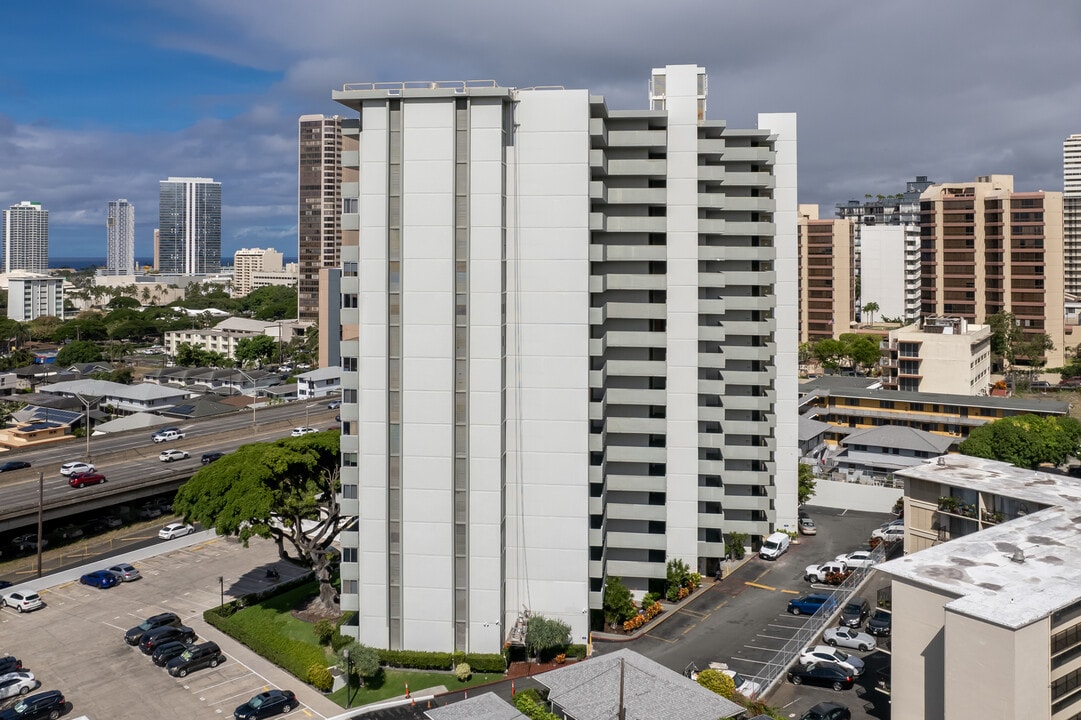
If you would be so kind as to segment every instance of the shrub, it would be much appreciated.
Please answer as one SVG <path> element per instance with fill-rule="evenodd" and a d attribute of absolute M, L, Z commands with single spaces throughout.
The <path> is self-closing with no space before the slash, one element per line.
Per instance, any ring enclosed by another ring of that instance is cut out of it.
<path fill-rule="evenodd" d="M 669 601 L 674 601 L 678 599 L 680 587 L 685 587 L 689 573 L 689 566 L 679 558 L 668 561 L 666 568 L 666 596 Z"/>
<path fill-rule="evenodd" d="M 554 660 L 556 664 L 565 664 L 567 656 L 565 652 L 564 653 L 560 653 L 555 656 Z"/>
<path fill-rule="evenodd" d="M 656 595 L 648 591 L 643 597 L 641 603 L 642 609 L 648 611 L 650 607 L 657 603 L 658 599 Z"/>
<path fill-rule="evenodd" d="M 611 625 L 617 625 L 630 619 L 635 615 L 636 609 L 630 591 L 621 581 L 619 577 L 611 576 L 607 578 L 604 591 L 603 606 L 606 621 Z"/>
<path fill-rule="evenodd" d="M 698 684 L 707 689 L 727 699 L 731 699 L 735 693 L 735 685 L 733 679 L 719 670 L 709 669 L 698 672 L 697 680 Z"/>
<path fill-rule="evenodd" d="M 337 653 L 344 647 L 353 642 L 353 638 L 343 635 L 336 629 L 330 641 L 331 646 L 334 652 Z"/>
<path fill-rule="evenodd" d="M 536 692 L 525 691 L 521 693 L 518 693 L 514 699 L 514 704 L 517 710 L 532 720 L 560 720 L 557 715 L 546 710 L 539 696 Z"/>
<path fill-rule="evenodd" d="M 462 682 L 469 680 L 472 675 L 472 671 L 469 664 L 465 663 L 460 663 L 455 667 L 454 672 L 457 679 Z"/>
<path fill-rule="evenodd" d="M 314 631 L 320 644 L 325 646 L 331 644 L 334 636 L 337 632 L 337 628 L 331 620 L 324 619 L 316 622 L 314 626 Z"/>
<path fill-rule="evenodd" d="M 572 644 L 567 647 L 566 654 L 569 656 L 580 660 L 585 658 L 587 653 L 587 647 L 583 644 Z"/>
<path fill-rule="evenodd" d="M 325 663 L 313 663 L 308 667 L 307 674 L 307 682 L 317 689 L 323 692 L 329 692 L 333 686 L 333 677 L 325 665 Z"/>
<path fill-rule="evenodd" d="M 456 664 L 467 662 L 474 672 L 487 673 L 503 673 L 506 669 L 506 661 L 502 654 L 494 653 L 472 653 L 468 654 L 402 650 L 382 650 L 378 650 L 381 663 L 392 667 L 428 670 L 452 670 Z"/>
<path fill-rule="evenodd" d="M 726 543 L 726 553 L 731 557 L 737 560 L 743 559 L 746 550 L 745 545 L 748 537 L 745 533 L 737 532 L 731 532 Z"/>
<path fill-rule="evenodd" d="M 303 681 L 307 681 L 310 665 L 317 664 L 325 668 L 326 663 L 325 654 L 321 648 L 278 634 L 275 628 L 260 626 L 250 626 L 237 620 L 235 616 L 223 617 L 217 613 L 215 609 L 204 612 L 204 619 L 211 625 L 229 635 L 273 663 L 281 667 Z"/>

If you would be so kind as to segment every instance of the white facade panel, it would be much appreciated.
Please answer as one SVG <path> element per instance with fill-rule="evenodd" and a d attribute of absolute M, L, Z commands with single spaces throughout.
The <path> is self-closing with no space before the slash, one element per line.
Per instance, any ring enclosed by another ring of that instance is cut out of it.
<path fill-rule="evenodd" d="M 902 225 L 865 225 L 860 228 L 861 246 L 860 254 L 861 302 L 864 306 L 872 302 L 878 305 L 877 317 L 906 318 L 905 229 Z"/>

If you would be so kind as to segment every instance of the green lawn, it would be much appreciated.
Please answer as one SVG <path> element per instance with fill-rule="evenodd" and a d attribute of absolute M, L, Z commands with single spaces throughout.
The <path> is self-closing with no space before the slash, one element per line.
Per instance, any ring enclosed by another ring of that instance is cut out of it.
<path fill-rule="evenodd" d="M 436 673 L 420 671 L 394 670 L 384 670 L 382 679 L 375 681 L 369 681 L 365 688 L 352 688 L 352 708 L 404 695 L 407 681 L 412 695 L 424 694 L 423 690 L 441 685 L 446 687 L 448 691 L 460 690 L 480 684 L 497 681 L 503 678 L 503 674 L 474 674 L 469 681 L 459 682 L 452 673 Z M 327 696 L 334 702 L 345 708 L 346 702 L 346 689 L 344 688 Z"/>
<path fill-rule="evenodd" d="M 290 611 L 302 601 L 317 591 L 318 587 L 317 583 L 312 582 L 276 596 L 269 598 L 258 604 L 243 609 L 234 616 L 236 620 L 252 626 L 271 626 L 276 628 L 281 635 L 318 647 L 318 642 L 313 625 L 293 617 Z"/>

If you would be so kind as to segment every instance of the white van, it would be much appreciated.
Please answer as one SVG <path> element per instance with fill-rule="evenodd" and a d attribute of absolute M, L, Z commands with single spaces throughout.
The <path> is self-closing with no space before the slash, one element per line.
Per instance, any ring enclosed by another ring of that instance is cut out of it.
<path fill-rule="evenodd" d="M 764 559 L 775 560 L 781 556 L 789 547 L 790 539 L 789 535 L 783 532 L 775 532 L 766 538 L 762 544 L 759 553 L 760 557 Z"/>

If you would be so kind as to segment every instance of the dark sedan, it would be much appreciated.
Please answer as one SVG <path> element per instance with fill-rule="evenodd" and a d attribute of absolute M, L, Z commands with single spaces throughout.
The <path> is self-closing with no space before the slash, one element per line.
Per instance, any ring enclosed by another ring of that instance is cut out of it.
<path fill-rule="evenodd" d="M 80 583 L 86 585 L 102 589 L 106 589 L 114 587 L 120 583 L 120 579 L 108 570 L 99 570 L 85 574 L 80 577 Z"/>
<path fill-rule="evenodd" d="M 815 705 L 802 716 L 799 720 L 851 720 L 851 714 L 847 707 L 838 703 L 830 702 L 822 702 Z"/>
<path fill-rule="evenodd" d="M 10 656 L 0 656 L 0 675 L 22 670 L 23 666 L 21 660 L 9 655 Z"/>
<path fill-rule="evenodd" d="M 865 631 L 872 635 L 880 637 L 888 636 L 891 634 L 892 612 L 880 608 L 875 610 L 866 623 Z"/>
<path fill-rule="evenodd" d="M 20 461 L 8 461 L 0 464 L 0 473 L 22 469 L 30 468 L 31 466 L 30 462 Z"/>
<path fill-rule="evenodd" d="M 292 691 L 273 689 L 254 696 L 234 711 L 234 720 L 258 720 L 278 714 L 288 713 L 297 706 L 295 695 Z"/>
<path fill-rule="evenodd" d="M 62 693 L 54 690 L 33 695 L 25 696 L 7 709 L 0 713 L 0 720 L 42 720 L 46 718 L 53 720 L 60 717 L 67 710 L 66 701 Z"/>
<path fill-rule="evenodd" d="M 799 685 L 804 683 L 831 687 L 838 692 L 852 687 L 855 679 L 850 671 L 836 664 L 827 662 L 820 662 L 802 666 L 798 664 L 794 665 L 787 675 L 788 682 Z"/>
<path fill-rule="evenodd" d="M 151 657 L 154 664 L 160 667 L 164 667 L 170 660 L 178 656 L 188 649 L 189 645 L 179 641 L 171 641 L 159 645 L 153 652 Z"/>
<path fill-rule="evenodd" d="M 223 457 L 224 457 L 225 453 L 221 452 L 210 452 L 204 453 L 201 457 L 201 463 L 205 465 L 209 464 Z"/>
<path fill-rule="evenodd" d="M 184 626 L 167 626 L 146 632 L 139 644 L 141 651 L 150 656 L 157 647 L 167 642 L 177 641 L 189 644 L 195 641 L 197 635 L 191 628 Z"/>

